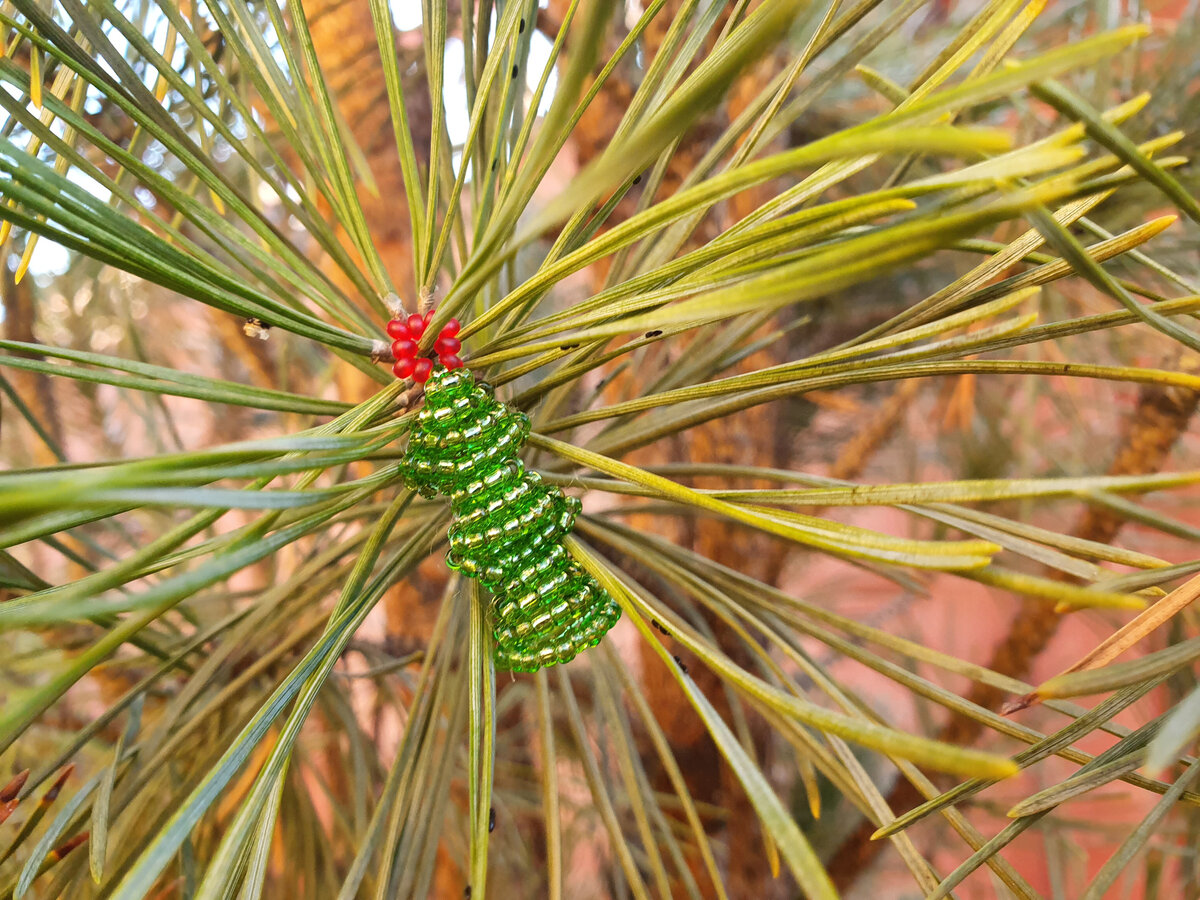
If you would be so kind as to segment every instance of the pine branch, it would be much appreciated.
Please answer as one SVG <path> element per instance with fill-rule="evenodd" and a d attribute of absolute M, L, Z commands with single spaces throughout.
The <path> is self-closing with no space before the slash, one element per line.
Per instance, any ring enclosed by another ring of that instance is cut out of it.
<path fill-rule="evenodd" d="M 1108 473 L 1115 476 L 1153 473 L 1160 470 L 1177 440 L 1185 431 L 1200 402 L 1200 393 L 1182 388 L 1150 385 L 1140 390 L 1137 405 L 1128 420 Z M 1052 639 L 1063 619 L 1054 602 L 1028 597 L 986 666 L 997 673 L 1021 680 Z M 845 839 L 828 864 L 829 872 L 841 889 L 847 889 L 869 866 L 888 842 L 870 840 L 877 827 L 867 819 Z M 1104 544 L 1112 543 L 1126 521 L 1106 507 L 1087 506 L 1071 533 L 1076 537 Z M 960 746 L 972 745 L 985 730 L 981 719 L 954 716 L 942 727 L 938 739 Z M 910 780 L 900 777 L 886 799 L 893 814 L 902 814 L 927 799 Z M 997 710 L 1008 696 L 997 687 L 975 682 L 966 699 L 989 710 Z M 1187 357 L 1180 366 L 1187 371 L 1198 370 L 1194 357 Z M 1048 573 L 1051 578 L 1070 582 L 1070 577 L 1057 570 Z"/>

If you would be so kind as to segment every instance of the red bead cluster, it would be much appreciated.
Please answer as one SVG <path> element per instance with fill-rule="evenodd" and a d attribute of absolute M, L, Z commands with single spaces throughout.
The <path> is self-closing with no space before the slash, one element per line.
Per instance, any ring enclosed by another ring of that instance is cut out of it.
<path fill-rule="evenodd" d="M 396 361 L 393 367 L 394 376 L 402 379 L 411 377 L 418 383 L 425 383 L 431 375 L 433 360 L 427 357 L 417 358 L 418 344 L 435 312 L 431 310 L 423 317 L 417 314 L 391 320 L 385 329 L 393 341 L 391 348 Z M 460 329 L 460 323 L 452 318 L 444 326 L 435 343 L 434 348 L 442 365 L 448 369 L 460 368 L 464 364 L 457 354 L 462 343 L 456 336 Z"/>

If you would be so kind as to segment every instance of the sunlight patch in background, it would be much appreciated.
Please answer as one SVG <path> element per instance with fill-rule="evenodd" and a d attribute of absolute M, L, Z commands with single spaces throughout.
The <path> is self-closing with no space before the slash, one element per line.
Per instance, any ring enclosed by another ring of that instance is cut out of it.
<path fill-rule="evenodd" d="M 452 146 L 452 163 L 456 172 L 462 156 L 461 149 L 469 134 L 470 117 L 465 80 L 465 55 L 461 38 L 452 36 L 447 38 L 444 59 L 444 100 L 447 132 Z M 527 97 L 536 89 L 549 59 L 553 43 L 545 34 L 535 28 L 530 35 L 530 49 L 528 61 L 525 67 L 525 78 Z M 397 28 L 402 31 L 412 30 L 422 26 L 421 4 L 415 0 L 391 0 L 390 5 Z M 557 71 L 551 71 L 537 111 L 538 116 L 545 115 L 555 95 L 558 81 Z M 496 22 L 492 19 L 489 38 L 494 39 Z M 538 8 L 546 8 L 548 0 L 539 0 Z"/>
<path fill-rule="evenodd" d="M 403 31 L 413 30 L 420 27 L 422 23 L 422 12 L 420 0 L 390 0 L 390 6 L 395 24 L 397 29 Z"/>

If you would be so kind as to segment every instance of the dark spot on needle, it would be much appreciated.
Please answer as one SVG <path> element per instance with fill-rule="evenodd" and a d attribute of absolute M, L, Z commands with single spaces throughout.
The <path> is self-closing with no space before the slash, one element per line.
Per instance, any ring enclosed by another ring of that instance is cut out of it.
<path fill-rule="evenodd" d="M 489 833 L 493 831 L 495 827 L 496 821 L 496 813 L 494 807 L 489 809 L 489 814 L 488 829 Z"/>
<path fill-rule="evenodd" d="M 653 330 L 645 333 L 645 338 L 652 338 L 660 336 L 663 334 L 663 330 Z"/>
<path fill-rule="evenodd" d="M 673 658 L 684 674 L 688 674 L 688 668 L 682 661 L 678 655 L 674 655 Z"/>

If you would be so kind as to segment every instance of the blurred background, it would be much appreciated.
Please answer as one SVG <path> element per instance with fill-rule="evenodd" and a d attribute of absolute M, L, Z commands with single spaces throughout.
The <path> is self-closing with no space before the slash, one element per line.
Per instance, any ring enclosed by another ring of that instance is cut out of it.
<path fill-rule="evenodd" d="M 702 460 L 797 470 L 808 475 L 877 483 L 1173 471 L 1196 466 L 1200 441 L 1188 392 L 1071 378 L 1014 379 L 971 375 L 818 391 L 733 416 L 641 452 L 637 464 Z M 362 401 L 376 386 L 315 344 L 281 332 L 257 333 L 253 325 L 6 227 L 0 327 L 5 338 L 98 352 L 228 380 L 335 400 Z M 646 514 L 629 521 L 843 615 L 982 665 L 1002 661 L 1011 676 L 1035 683 L 1069 666 L 1125 620 L 1103 611 L 1041 617 L 1033 635 L 1021 620 L 1038 601 L 950 576 L 898 581 L 708 520 L 687 523 Z M 53 464 L 56 446 L 73 463 L 179 451 L 296 431 L 303 418 L 8 369 L 0 370 L 0 462 L 9 469 Z M 1151 104 L 1124 129 L 1139 142 L 1180 128 L 1190 133 L 1174 151 L 1194 158 L 1200 131 L 1200 3 L 1051 0 L 1021 43 L 1029 52 L 1134 20 L 1153 25 L 1153 37 L 1073 84 L 1099 108 L 1151 90 Z M 396 283 L 412 285 L 410 234 L 369 7 L 356 0 L 312 0 L 303 4 L 321 63 L 373 181 L 358 184 L 372 234 Z M 405 724 L 379 693 L 409 688 L 360 676 L 426 645 L 447 573 L 435 554 L 371 615 L 340 667 L 364 743 L 350 742 L 328 710 L 313 716 L 305 742 L 315 758 L 328 754 L 306 777 L 325 778 L 305 815 L 326 819 L 351 755 L 368 745 L 387 761 Z M 792 896 L 766 863 L 753 813 L 672 679 L 623 622 L 611 638 L 631 671 L 638 675 L 729 867 L 731 895 L 742 899 Z M 1058 810 L 1012 843 L 1005 856 L 1045 897 L 1072 898 L 1157 797 L 1116 781 Z M 1200 515 L 1197 490 L 1190 488 L 1142 498 L 1143 521 L 1131 520 L 1129 511 L 1069 500 L 988 507 L 1027 524 L 1184 563 L 1195 561 Z M 748 369 L 827 348 L 868 329 L 957 278 L 970 267 L 964 253 L 944 253 L 849 296 L 830 296 L 775 324 L 788 336 L 745 360 Z M 753 720 L 749 727 L 767 769 L 852 899 L 920 897 L 898 856 L 865 846 L 858 815 L 827 789 L 820 821 L 812 819 L 804 789 L 769 730 Z M 983 4 L 933 0 L 902 19 L 867 60 L 872 73 L 906 85 Z M 1113 896 L 1200 897 L 1197 812 L 1190 807 L 1171 818 L 1142 864 L 1130 866 Z M 670 4 L 644 37 L 646 49 L 608 81 L 540 190 L 545 197 L 569 189 L 572 176 L 605 146 L 640 77 L 639 67 L 671 21 Z M 154 537 L 172 520 L 145 512 L 111 527 L 75 529 L 56 546 L 40 543 L 11 548 L 12 559 L 55 584 L 80 575 L 80 555 L 121 553 Z M 991 747 L 995 736 L 946 722 L 945 712 L 850 659 L 812 641 L 807 648 L 845 683 L 857 687 L 900 726 Z M 117 654 L 80 683 L 27 736 L 22 753 L 51 752 L 145 674 L 137 662 Z M 1071 341 L 1087 342 L 1078 355 L 1096 363 L 1178 369 L 1197 365 L 1161 335 L 1141 325 L 1014 350 L 1022 358 L 1060 360 Z M 581 807 L 568 814 L 568 896 L 581 900 L 624 895 L 611 879 L 611 851 L 591 812 Z M 779 146 L 800 145 L 887 105 L 868 78 L 845 74 L 778 139 Z M 728 122 L 789 59 L 762 59 L 718 110 L 679 147 L 659 192 L 670 195 Z M 538 897 L 521 865 L 538 854 L 536 828 L 525 827 L 521 806 L 498 809 L 495 896 Z M 1053 759 L 963 808 L 984 834 L 993 833 L 1010 805 L 1076 769 Z M 425 75 L 419 3 L 393 0 L 404 79 L 419 99 Z M 29 682 L 45 659 L 45 636 L 4 635 L 0 696 Z M 453 13 L 446 57 L 447 130 L 457 144 L 467 138 L 463 46 Z M 172 163 L 116 109 L 90 97 L 84 107 L 91 122 L 155 167 Z M 1106 311 L 1114 305 L 1079 278 L 1045 286 L 1043 305 L 1061 319 Z M 1191 231 L 1175 225 L 1153 241 L 1153 258 L 1200 287 L 1200 250 Z M 287 551 L 241 572 L 227 586 L 227 609 L 276 583 L 300 562 Z M 966 854 L 941 821 L 927 820 L 910 833 L 940 871 L 954 868 Z M 1146 187 L 1140 202 L 1102 206 L 1094 218 L 1113 233 L 1171 211 Z M 528 74 L 531 91 L 568 4 L 551 0 L 539 9 Z M 895 534 L 909 533 L 914 520 L 886 507 L 820 511 L 821 515 Z M 1194 680 L 1180 676 L 1116 720 L 1134 729 L 1193 689 Z M 1052 116 L 1035 102 L 998 112 L 1025 139 L 1047 133 Z M 437 868 L 436 897 L 462 897 L 464 877 L 448 852 Z M 598 291 L 607 270 L 598 266 L 561 285 L 557 303 Z M 966 900 L 1008 896 L 982 869 L 955 893 Z M 587 798 L 581 764 L 565 757 L 559 765 L 563 796 Z M 711 234 L 754 207 L 754 196 L 741 195 L 701 226 Z M 90 642 L 90 630 L 62 628 L 49 641 L 63 655 Z M 1032 708 L 1019 721 L 1049 732 L 1064 724 L 1056 713 Z M 497 780 L 521 784 L 520 759 L 500 762 Z M 429 119 L 409 110 L 417 149 L 426 146 Z M 305 241 L 297 223 L 276 203 L 276 226 Z M 141 17 L 148 35 L 166 26 L 149 3 Z M 1079 746 L 1095 754 L 1114 739 L 1093 733 Z M 103 759 L 99 745 L 81 750 L 79 769 Z M 1200 179 L 1194 162 L 1177 173 L 1195 191 Z M 1119 276 L 1142 267 L 1118 260 L 1109 269 Z M 172 218 L 170 204 L 148 200 L 154 214 Z M 702 671 L 696 677 L 711 694 L 721 686 Z M 637 194 L 627 198 L 614 221 L 633 212 Z M 991 236 L 1002 243 L 1021 233 L 1015 226 Z M 214 27 L 208 37 L 215 58 L 223 36 Z M 1195 634 L 1191 613 L 1172 626 Z M 218 162 L 230 154 L 216 141 L 210 151 Z M 249 522 L 232 512 L 219 528 Z M 648 352 L 682 355 L 678 346 Z"/>

